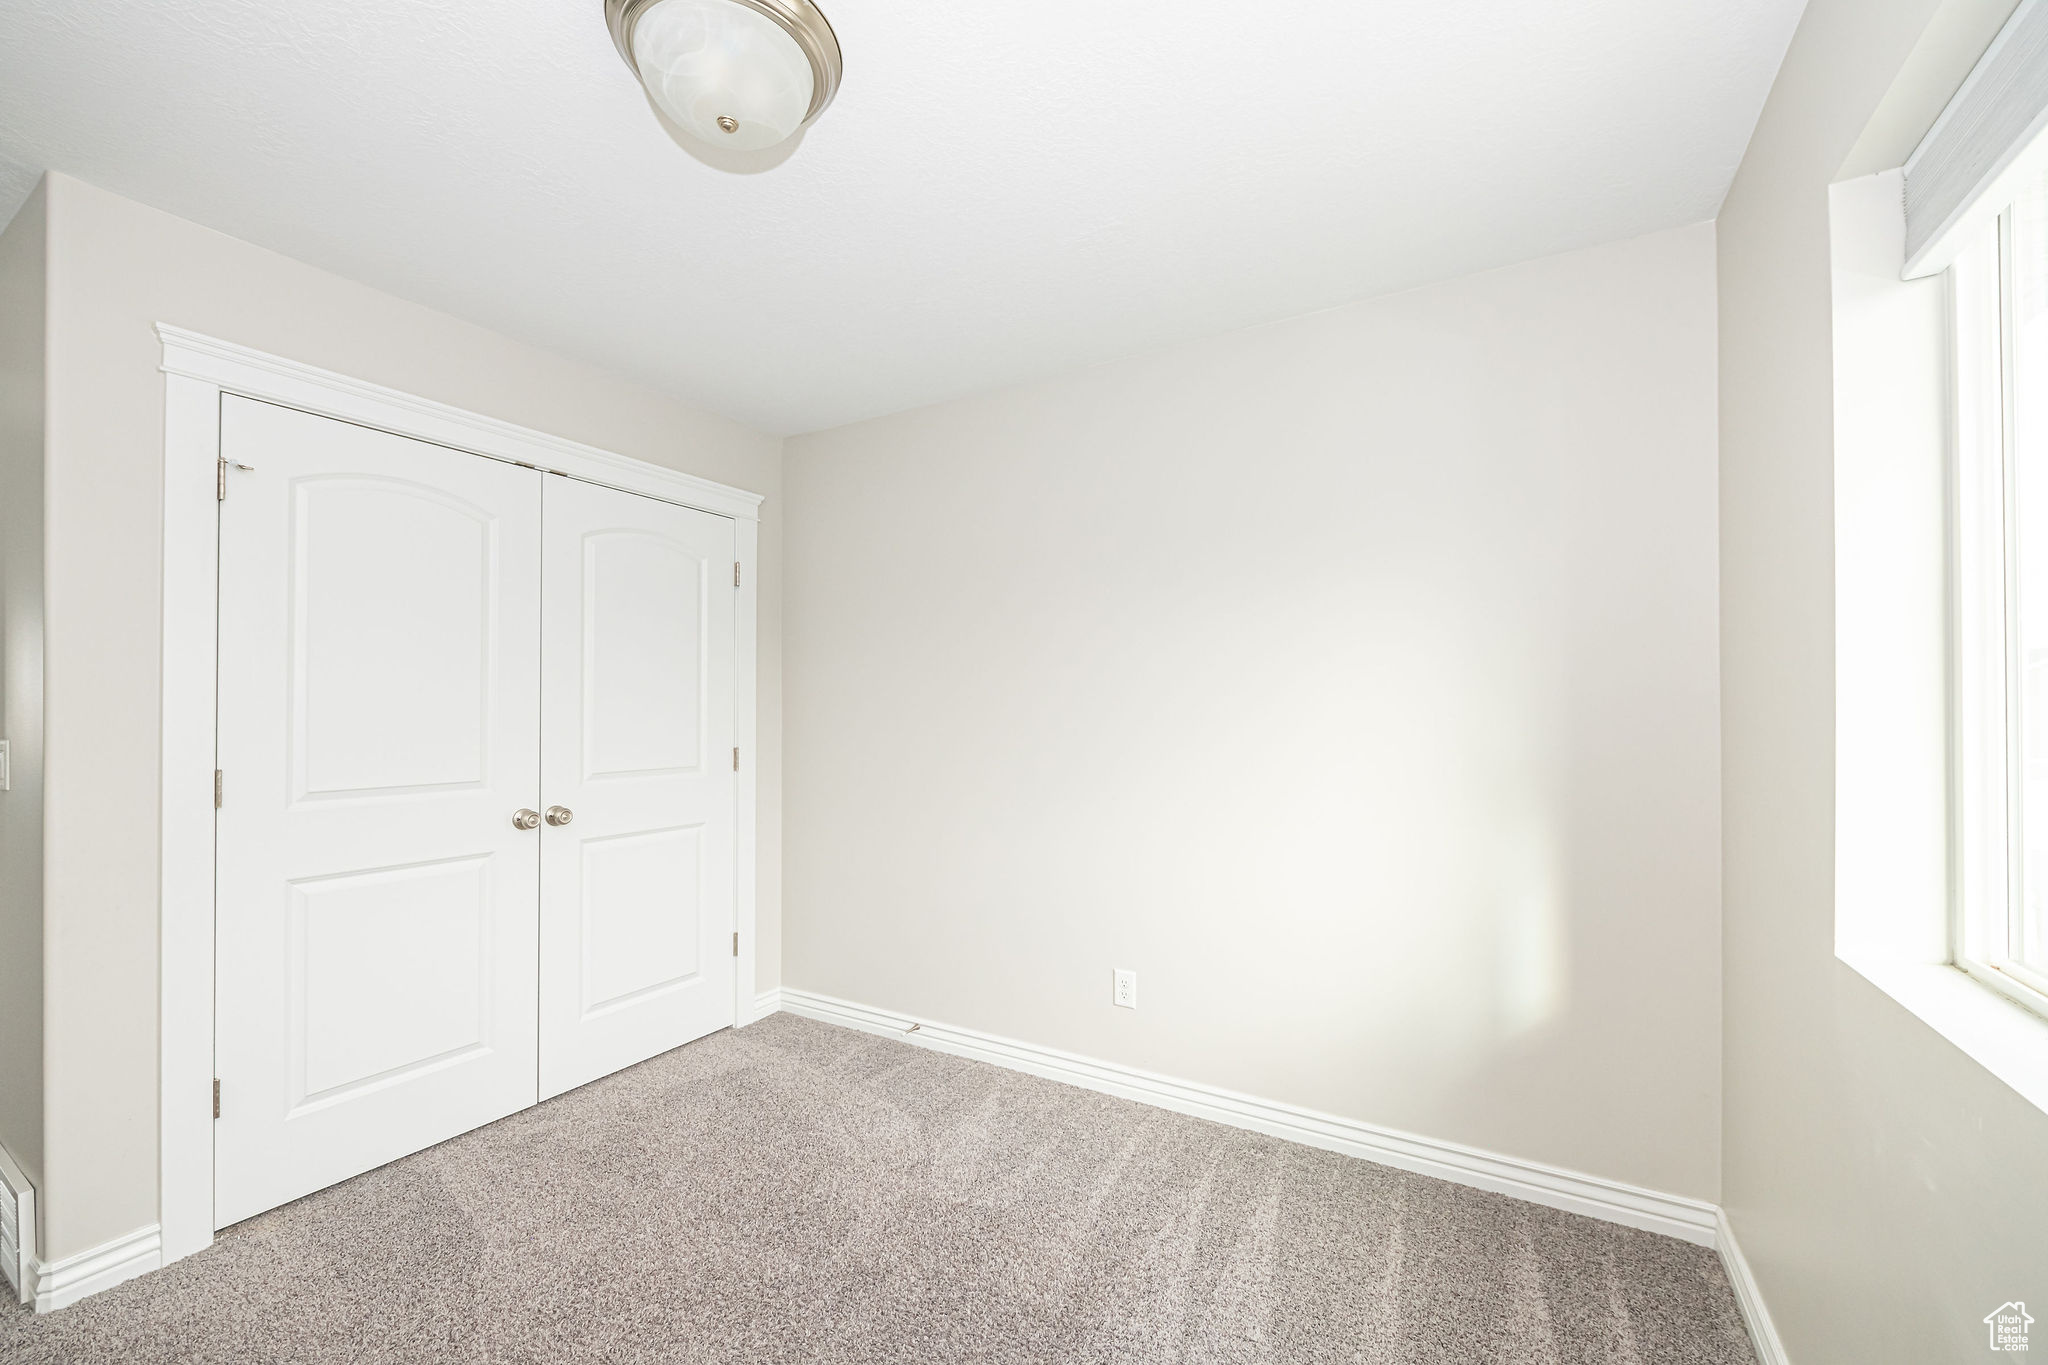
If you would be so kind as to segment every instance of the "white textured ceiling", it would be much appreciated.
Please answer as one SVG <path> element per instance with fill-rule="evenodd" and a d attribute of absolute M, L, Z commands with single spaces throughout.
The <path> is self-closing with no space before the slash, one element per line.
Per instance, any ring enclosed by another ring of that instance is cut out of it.
<path fill-rule="evenodd" d="M 841 96 L 784 165 L 752 176 L 714 171 L 668 139 L 611 46 L 598 0 L 0 0 L 0 161 L 0 221 L 11 214 L 42 168 L 57 170 L 353 278 L 646 381 L 775 433 L 816 429 L 1456 274 L 1711 217 L 1718 210 L 1804 0 L 1238 0 L 823 1 L 847 54 Z"/>

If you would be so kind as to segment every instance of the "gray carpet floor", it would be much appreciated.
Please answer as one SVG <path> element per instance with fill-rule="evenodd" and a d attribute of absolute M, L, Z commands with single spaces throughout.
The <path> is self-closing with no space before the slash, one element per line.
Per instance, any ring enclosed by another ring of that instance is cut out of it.
<path fill-rule="evenodd" d="M 1731 1293 L 1715 1257 L 1704 1249 L 781 1014 L 740 1032 L 720 1034 L 223 1232 L 209 1251 L 50 1315 L 0 1309 L 0 1362 L 94 1362 L 706 1362 L 1101 1363 L 1366 1362 L 1405 1365 L 1754 1365 Z"/>

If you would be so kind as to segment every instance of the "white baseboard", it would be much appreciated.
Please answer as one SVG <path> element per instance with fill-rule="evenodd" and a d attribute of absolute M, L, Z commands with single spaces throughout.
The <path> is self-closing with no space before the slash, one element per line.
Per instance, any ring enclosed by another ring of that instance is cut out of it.
<path fill-rule="evenodd" d="M 1725 1211 L 1717 1209 L 1717 1244 L 1719 1253 L 1745 1323 L 1762 1365 L 1789 1365 L 1789 1358 L 1775 1328 L 1754 1275 L 1738 1243 Z"/>
<path fill-rule="evenodd" d="M 779 987 L 761 993 L 755 998 L 752 1016 L 743 1023 L 757 1022 L 783 1009 L 782 997 L 783 993 Z"/>
<path fill-rule="evenodd" d="M 787 988 L 780 991 L 780 1008 L 801 1016 L 898 1038 L 911 1043 L 1398 1168 L 1711 1247 L 1715 1245 L 1717 1210 L 1712 1204 L 1373 1125 L 1016 1041 Z"/>
<path fill-rule="evenodd" d="M 65 1308 L 82 1298 L 159 1268 L 162 1263 L 160 1229 L 155 1224 L 89 1250 L 51 1263 L 34 1263 L 34 1306 L 38 1314 Z"/>

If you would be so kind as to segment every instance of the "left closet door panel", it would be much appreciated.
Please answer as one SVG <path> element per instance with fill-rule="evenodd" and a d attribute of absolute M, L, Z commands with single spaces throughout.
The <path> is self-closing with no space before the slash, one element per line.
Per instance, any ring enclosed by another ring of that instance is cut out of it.
<path fill-rule="evenodd" d="M 536 471 L 253 400 L 223 397 L 222 450 L 230 466 L 221 529 L 216 1059 L 223 1090 L 216 1134 L 216 1224 L 222 1227 L 535 1103 L 539 831 L 515 828 L 514 813 L 539 806 L 540 476 Z"/>

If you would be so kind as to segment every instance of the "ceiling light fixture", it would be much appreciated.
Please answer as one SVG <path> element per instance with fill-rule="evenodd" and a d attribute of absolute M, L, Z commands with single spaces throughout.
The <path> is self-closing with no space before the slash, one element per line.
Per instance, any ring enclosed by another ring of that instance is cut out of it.
<path fill-rule="evenodd" d="M 617 47 L 657 107 L 673 122 L 704 143 L 735 150 L 759 150 L 784 142 L 817 117 L 836 95 L 843 69 L 840 48 L 828 21 L 810 0 L 605 0 L 607 22 Z"/>

